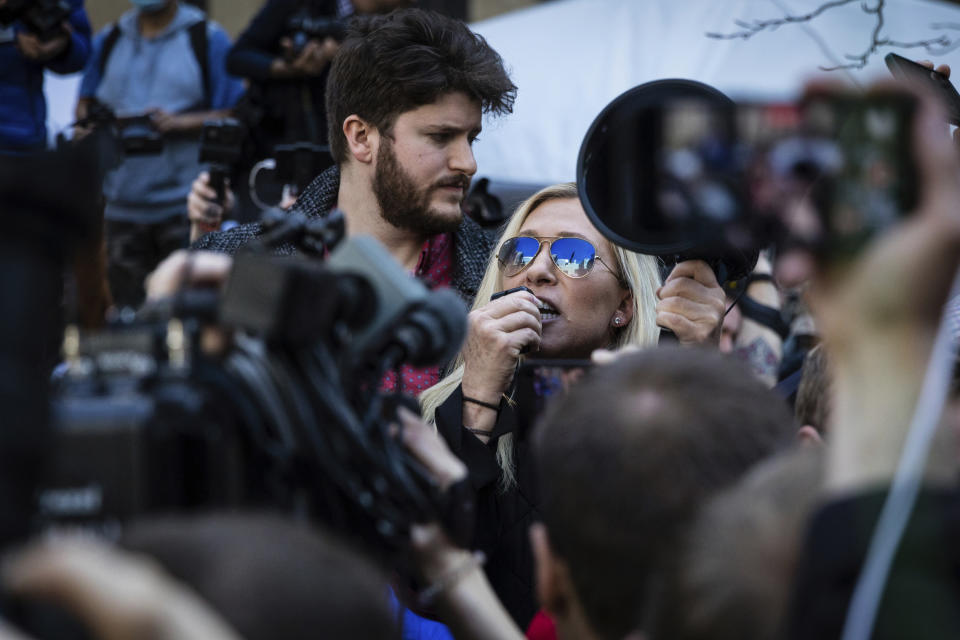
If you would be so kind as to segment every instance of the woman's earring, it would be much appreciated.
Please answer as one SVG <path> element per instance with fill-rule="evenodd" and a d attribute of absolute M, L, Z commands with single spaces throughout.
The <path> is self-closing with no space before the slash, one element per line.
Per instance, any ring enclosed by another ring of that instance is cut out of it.
<path fill-rule="evenodd" d="M 616 327 L 620 327 L 623 321 L 621 317 L 619 315 L 614 318 L 614 324 Z"/>

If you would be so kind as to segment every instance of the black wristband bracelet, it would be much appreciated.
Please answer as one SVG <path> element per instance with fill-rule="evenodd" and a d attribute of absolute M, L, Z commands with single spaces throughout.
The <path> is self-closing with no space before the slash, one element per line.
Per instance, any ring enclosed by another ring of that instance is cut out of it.
<path fill-rule="evenodd" d="M 776 284 L 771 274 L 763 273 L 751 273 L 747 278 L 747 286 L 755 282 L 770 282 Z"/>
<path fill-rule="evenodd" d="M 499 413 L 500 409 L 500 406 L 463 395 L 464 402 L 467 402 L 488 408 Z"/>

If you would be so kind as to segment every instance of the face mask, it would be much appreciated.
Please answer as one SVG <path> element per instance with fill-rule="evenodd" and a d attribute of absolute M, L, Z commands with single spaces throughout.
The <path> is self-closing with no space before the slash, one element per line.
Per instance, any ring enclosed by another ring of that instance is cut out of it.
<path fill-rule="evenodd" d="M 167 0 L 130 0 L 133 5 L 146 12 L 157 12 L 163 9 L 167 6 Z"/>

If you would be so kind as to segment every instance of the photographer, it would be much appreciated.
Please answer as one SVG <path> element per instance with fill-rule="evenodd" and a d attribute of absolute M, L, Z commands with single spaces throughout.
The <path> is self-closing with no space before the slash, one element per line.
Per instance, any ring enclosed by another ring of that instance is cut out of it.
<path fill-rule="evenodd" d="M 0 153 L 25 153 L 42 150 L 47 146 L 46 115 L 46 103 L 43 90 L 45 68 L 60 74 L 74 73 L 81 70 L 91 54 L 91 28 L 83 6 L 83 0 L 69 0 L 70 14 L 52 33 L 37 33 L 17 15 L 28 11 L 34 13 L 49 9 L 47 2 L 32 2 L 27 7 L 23 3 L 0 0 L 0 17 L 16 5 L 23 6 L 23 10 L 15 13 L 16 20 L 9 24 L 0 23 Z"/>
<path fill-rule="evenodd" d="M 274 146 L 287 142 L 310 142 L 320 144 L 328 142 L 324 96 L 329 66 L 345 35 L 346 21 L 355 13 L 384 13 L 409 3 L 403 0 L 358 1 L 345 3 L 334 0 L 268 0 L 241 35 L 227 56 L 227 69 L 231 74 L 249 79 L 250 85 L 243 104 L 253 115 L 253 121 L 247 123 L 254 139 L 254 160 L 272 155 Z"/>
<path fill-rule="evenodd" d="M 205 120 L 224 116 L 243 92 L 241 81 L 226 74 L 224 60 L 230 44 L 226 33 L 197 9 L 174 0 L 134 0 L 135 8 L 101 31 L 94 41 L 94 52 L 86 68 L 77 107 L 78 120 L 83 118 L 95 100 L 105 105 L 120 117 L 141 116 L 140 129 L 125 129 L 121 135 L 160 141 L 161 148 L 150 153 L 130 154 L 105 178 L 104 187 L 109 280 L 117 305 L 136 306 L 143 298 L 143 278 L 169 253 L 188 244 L 188 228 L 184 205 L 191 183 L 201 169 L 198 160 L 198 135 Z"/>

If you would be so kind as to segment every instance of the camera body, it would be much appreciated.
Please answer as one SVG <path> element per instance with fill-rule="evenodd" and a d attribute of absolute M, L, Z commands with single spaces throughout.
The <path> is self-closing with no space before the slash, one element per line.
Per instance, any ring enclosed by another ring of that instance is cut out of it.
<path fill-rule="evenodd" d="M 150 115 L 141 115 L 127 118 L 118 118 L 117 125 L 119 142 L 124 155 L 128 156 L 149 155 L 156 155 L 163 152 L 164 143 L 162 134 L 153 127 Z"/>
<path fill-rule="evenodd" d="M 71 13 L 71 7 L 67 0 L 7 0 L 0 8 L 0 26 L 7 26 L 18 20 L 25 26 L 27 30 L 36 35 L 44 42 L 66 33 L 62 27 L 62 23 L 68 19 Z"/>
<path fill-rule="evenodd" d="M 291 45 L 287 55 L 290 60 L 294 59 L 300 55 L 310 40 L 321 42 L 330 37 L 339 43 L 345 39 L 347 28 L 347 21 L 341 18 L 326 16 L 315 16 L 303 10 L 294 14 L 288 22 L 288 35 Z"/>
<path fill-rule="evenodd" d="M 222 294 L 195 291 L 147 311 L 136 323 L 81 338 L 74 330 L 65 342 L 67 366 L 53 397 L 53 439 L 35 508 L 37 528 L 83 526 L 111 536 L 130 518 L 149 512 L 263 506 L 319 520 L 358 537 L 385 553 L 403 546 L 410 524 L 423 517 L 442 517 L 439 493 L 387 428 L 398 398 L 378 390 L 384 373 L 407 361 L 419 366 L 448 359 L 458 349 L 465 330 L 466 308 L 452 291 L 430 291 L 410 277 L 374 239 L 360 236 L 339 243 L 325 262 L 298 257 L 280 257 L 251 252 L 237 254 L 229 284 Z M 234 345 L 222 354 L 206 354 L 200 347 L 205 324 L 237 328 Z"/>
<path fill-rule="evenodd" d="M 275 146 L 276 176 L 278 181 L 285 185 L 290 185 L 294 187 L 296 194 L 301 193 L 316 176 L 334 164 L 329 145 L 322 145 L 306 142 L 298 142 L 291 144 L 284 144 Z"/>
<path fill-rule="evenodd" d="M 238 162 L 243 156 L 243 150 L 246 134 L 245 128 L 240 121 L 232 118 L 226 118 L 219 120 L 212 120 L 204 123 L 202 131 L 199 158 L 201 162 L 230 166 Z"/>
<path fill-rule="evenodd" d="M 225 187 L 226 179 L 244 156 L 247 133 L 246 127 L 238 120 L 233 118 L 226 118 L 219 120 L 213 120 L 205 122 L 202 130 L 199 157 L 200 163 L 210 163 L 210 181 L 211 185 L 217 193 L 218 201 L 222 203 L 225 198 Z"/>
<path fill-rule="evenodd" d="M 76 329 L 68 328 L 65 344 L 67 367 L 55 382 L 51 407 L 52 435 L 36 497 L 33 526 L 35 530 L 83 528 L 114 539 L 125 522 L 142 514 L 259 505 L 285 508 L 293 490 L 276 483 L 271 475 L 280 466 L 253 444 L 245 429 L 244 405 L 238 404 L 223 383 L 228 379 L 217 360 L 203 355 L 199 348 L 200 322 L 171 318 L 165 322 L 159 319 L 124 323 L 81 337 Z"/>
<path fill-rule="evenodd" d="M 96 98 L 88 100 L 86 116 L 77 122 L 77 126 L 92 127 L 95 131 L 104 132 L 111 140 L 113 163 L 119 163 L 121 156 L 152 155 L 162 153 L 164 145 L 163 136 L 154 128 L 150 114 L 144 114 L 121 117 L 117 116 L 113 109 Z M 61 146 L 67 141 L 60 137 Z"/>

